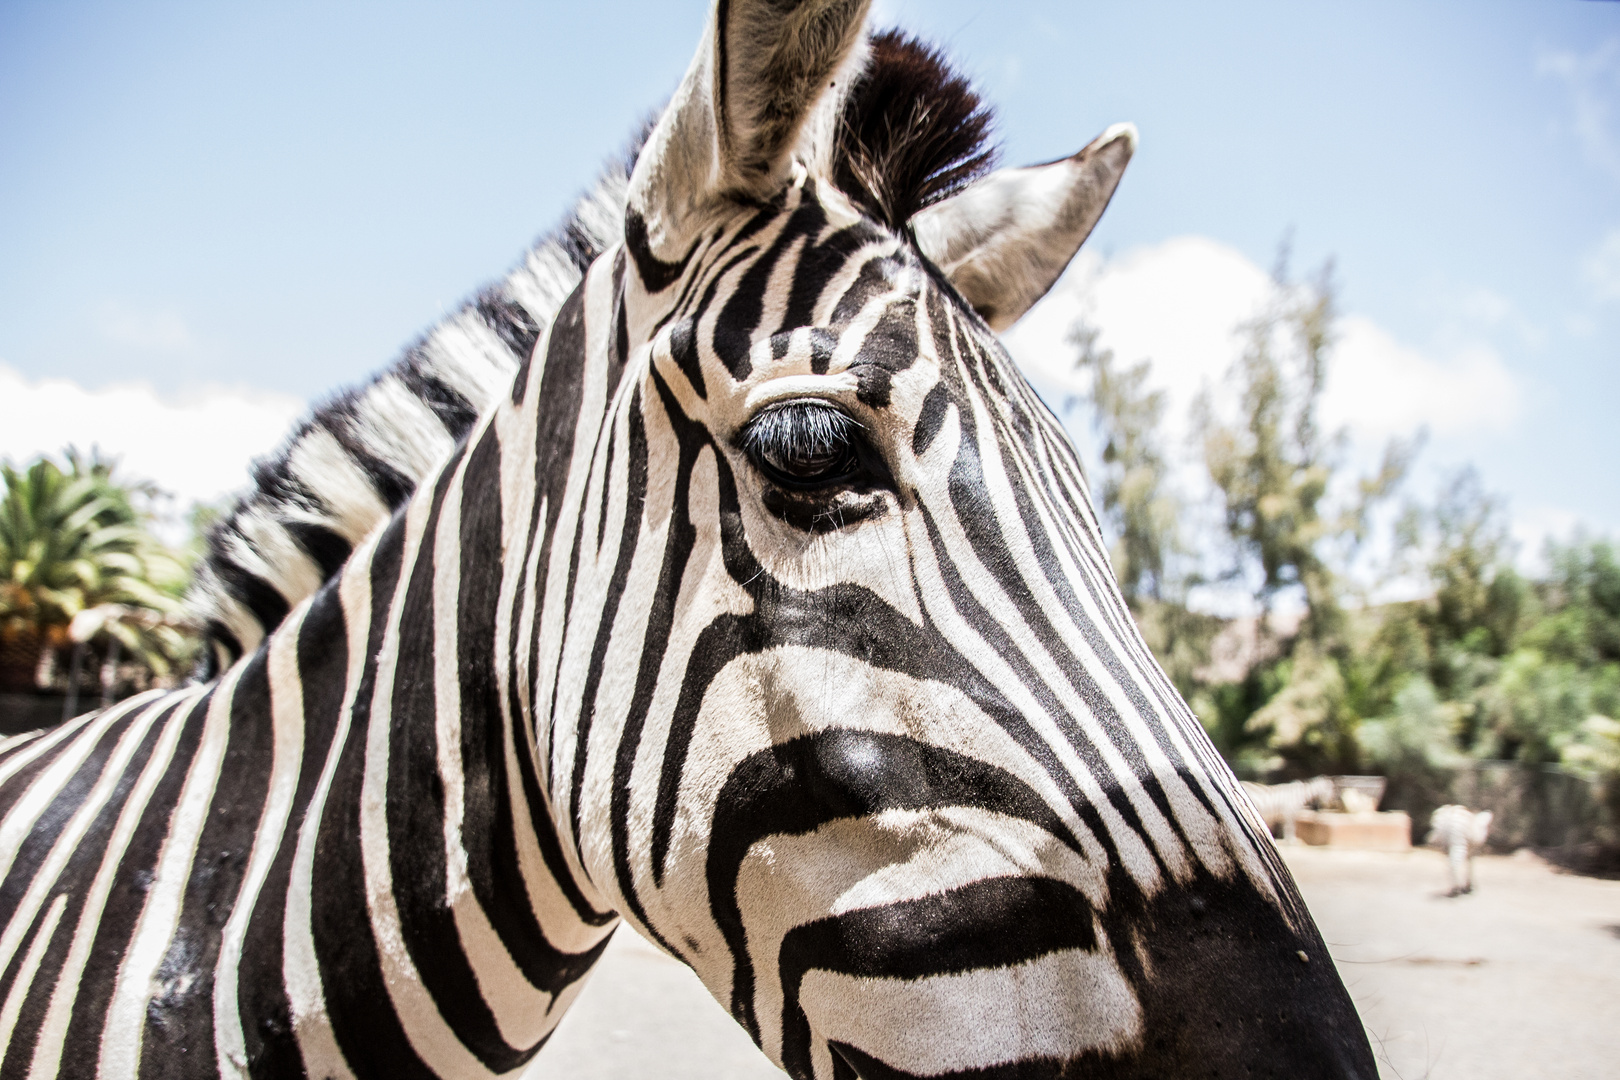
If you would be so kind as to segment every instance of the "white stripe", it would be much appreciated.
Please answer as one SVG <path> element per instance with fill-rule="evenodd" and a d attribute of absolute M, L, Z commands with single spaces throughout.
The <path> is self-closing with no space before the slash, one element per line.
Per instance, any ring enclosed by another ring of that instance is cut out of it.
<path fill-rule="evenodd" d="M 454 446 L 454 441 L 432 410 L 393 373 L 389 373 L 367 388 L 355 402 L 353 415 L 347 424 L 349 432 L 362 443 L 365 450 L 415 482 L 430 475 Z"/>
<path fill-rule="evenodd" d="M 809 971 L 801 985 L 800 1003 L 814 1030 L 837 1032 L 838 1039 L 906 1072 L 927 1076 L 986 1068 L 1031 1059 L 1069 1059 L 1091 1050 L 1122 1052 L 1142 1038 L 1142 1013 L 1131 987 L 1110 953 L 1064 950 L 1018 965 L 916 979 L 862 978 L 819 970 Z"/>
<path fill-rule="evenodd" d="M 582 379 L 581 398 L 556 528 L 551 537 L 550 558 L 538 623 L 539 646 L 533 698 L 538 708 L 535 737 L 538 746 L 546 747 L 556 718 L 551 711 L 551 697 L 557 697 L 559 712 L 570 716 L 569 703 L 575 701 L 589 656 L 572 632 L 578 613 L 599 611 L 600 591 L 586 567 L 588 551 L 582 551 L 581 566 L 575 581 L 574 608 L 566 607 L 573 544 L 577 531 L 588 524 L 581 521 L 585 496 L 591 485 L 596 446 L 602 437 L 608 398 L 605 363 L 586 363 Z M 552 816 L 575 878 L 587 877 L 577 866 L 578 838 L 567 835 L 571 812 L 567 786 L 572 777 L 573 741 L 571 729 L 557 732 L 554 758 L 543 766 L 551 780 Z M 607 344 L 603 337 L 612 309 L 612 274 L 604 267 L 608 260 L 598 259 L 586 281 L 586 357 L 603 355 Z M 590 628 L 585 634 L 594 633 L 595 619 L 586 618 L 578 624 Z M 537 386 L 544 373 L 537 371 L 530 375 L 530 387 Z M 559 363 L 579 363 L 577 356 L 563 356 Z M 558 684 L 571 680 L 574 685 L 566 688 Z M 586 663 L 577 662 L 580 655 L 587 657 Z"/>
<path fill-rule="evenodd" d="M 7 736 L 0 739 L 0 757 L 15 750 L 30 741 L 38 738 L 46 733 L 46 728 Z"/>
<path fill-rule="evenodd" d="M 5 782 L 58 744 L 76 735 L 93 721 L 102 721 L 106 715 L 97 711 L 82 715 L 48 732 L 34 732 L 14 738 L 21 740 L 39 737 L 36 741 L 24 748 L 20 742 L 16 744 L 15 751 L 0 764 L 0 785 Z M 4 841 L 0 839 L 0 851 L 7 850 L 4 846 Z M 7 751 L 14 748 L 8 739 Z"/>
<path fill-rule="evenodd" d="M 321 511 L 283 504 L 277 510 L 290 518 L 303 517 L 320 522 L 339 534 L 352 546 L 356 546 L 377 527 L 389 519 L 389 510 L 377 493 L 370 479 L 328 429 L 312 428 L 288 453 L 289 466 L 304 486 L 320 493 Z"/>
<path fill-rule="evenodd" d="M 136 1077 L 149 1004 L 155 992 L 162 990 L 156 974 L 173 940 L 201 834 L 209 816 L 229 735 L 233 694 L 246 665 L 238 663 L 214 690 L 198 748 L 189 766 L 182 791 L 168 823 L 168 831 L 132 942 L 118 973 L 103 1032 L 99 1073 L 102 1078 Z"/>
<path fill-rule="evenodd" d="M 128 742 L 134 727 L 141 727 L 140 720 L 125 732 L 102 768 L 97 781 L 53 845 L 16 909 L 9 914 L 5 931 L 0 936 L 0 973 L 9 965 L 45 899 L 87 829 L 119 779 L 111 768 L 132 753 L 134 744 Z M 8 874 L 23 842 L 39 818 L 78 771 L 108 728 L 137 706 L 122 705 L 97 716 L 95 723 L 80 731 L 78 741 L 37 778 L 25 796 L 12 809 L 0 831 L 0 881 Z M 149 702 L 152 695 L 143 695 Z"/>
<path fill-rule="evenodd" d="M 353 1080 L 353 1075 L 336 1040 L 326 1006 L 323 984 L 313 938 L 313 877 L 318 838 L 329 792 L 349 735 L 355 700 L 367 661 L 371 606 L 371 563 L 380 531 L 356 549 L 339 581 L 338 591 L 347 635 L 345 690 L 322 772 L 303 815 L 289 878 L 284 926 L 283 974 L 291 1020 L 307 1075 L 338 1080 Z"/>
<path fill-rule="evenodd" d="M 110 834 L 95 880 L 87 891 L 78 919 L 73 943 L 62 966 L 36 1046 L 33 1061 L 34 1075 L 55 1076 L 83 971 L 100 926 L 102 913 L 126 852 L 156 788 L 167 773 L 186 720 L 204 691 L 200 689 L 180 694 L 181 702 L 169 711 L 174 702 L 155 703 L 134 727 L 139 727 L 139 735 L 129 743 L 132 753 L 159 715 L 167 712 L 163 729 Z M 118 762 L 118 779 L 128 765 L 128 757 Z"/>
<path fill-rule="evenodd" d="M 31 990 L 43 956 L 53 938 L 66 905 L 67 894 L 59 894 L 53 901 L 18 970 L 12 987 L 0 1011 L 0 1067 L 3 1067 L 21 1009 Z"/>
<path fill-rule="evenodd" d="M 267 660 L 273 742 L 267 794 L 238 897 L 223 931 L 214 977 L 214 1016 L 216 1057 L 221 1076 L 246 1076 L 247 1055 L 238 998 L 239 965 L 245 935 L 262 887 L 281 846 L 301 770 L 304 735 L 304 708 L 297 652 L 301 628 L 309 610 L 307 602 L 296 609 L 270 640 Z"/>
<path fill-rule="evenodd" d="M 458 633 L 461 581 L 460 510 L 469 455 L 463 455 L 442 502 L 434 548 L 434 653 L 436 758 L 444 795 L 443 840 L 446 864 L 445 896 L 456 925 L 460 946 L 503 1041 L 520 1051 L 535 1046 L 555 1023 L 550 1016 L 551 995 L 535 987 L 517 966 L 479 903 L 470 878 L 467 854 L 462 835 L 465 809 L 466 764 L 462 757 L 461 662 Z M 486 724 L 498 724 L 499 715 L 483 717 Z M 474 841 L 487 846 L 488 838 L 478 837 Z"/>
<path fill-rule="evenodd" d="M 487 1076 L 490 1071 L 458 1038 L 427 991 L 409 953 L 392 885 L 391 846 L 387 817 L 389 801 L 388 782 L 393 713 L 392 702 L 398 670 L 403 610 L 433 503 L 426 486 L 420 498 L 412 500 L 406 513 L 401 566 L 376 667 L 375 687 L 366 730 L 365 763 L 360 806 L 360 842 L 368 911 L 384 984 L 411 1047 L 428 1067 L 443 1076 Z"/>
<path fill-rule="evenodd" d="M 516 617 L 517 631 L 512 657 L 496 667 L 495 677 L 500 701 L 500 718 L 506 732 L 505 769 L 518 862 L 531 911 L 551 916 L 551 926 L 543 925 L 552 944 L 572 952 L 587 949 L 613 928 L 587 927 L 573 915 L 571 904 L 543 860 L 534 821 L 549 822 L 548 764 L 535 741 L 530 659 L 536 608 L 533 596 L 544 537 L 547 504 L 542 497 L 537 513 L 541 526 L 532 545 L 506 543 L 496 622 L 497 648 L 512 639 L 512 621 Z M 531 515 L 535 515 L 535 421 L 538 413 L 532 395 L 539 381 L 537 372 L 531 376 L 523 408 L 501 407 L 491 421 L 501 446 L 502 535 L 527 539 Z M 530 806 L 523 786 L 524 754 L 536 770 L 541 806 Z M 520 716 L 510 715 L 514 678 Z M 583 894 L 600 908 L 594 890 L 585 882 Z M 520 732 L 525 742 L 520 748 L 511 736 Z"/>

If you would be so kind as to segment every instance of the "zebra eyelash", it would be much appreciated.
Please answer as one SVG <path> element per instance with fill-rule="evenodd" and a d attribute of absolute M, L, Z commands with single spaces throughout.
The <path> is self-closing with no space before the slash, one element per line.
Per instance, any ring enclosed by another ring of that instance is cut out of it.
<path fill-rule="evenodd" d="M 851 476 L 858 468 L 857 442 L 863 426 L 846 412 L 822 401 L 798 399 L 773 405 L 755 415 L 739 433 L 738 446 L 766 475 L 779 484 L 796 488 L 822 487 Z"/>

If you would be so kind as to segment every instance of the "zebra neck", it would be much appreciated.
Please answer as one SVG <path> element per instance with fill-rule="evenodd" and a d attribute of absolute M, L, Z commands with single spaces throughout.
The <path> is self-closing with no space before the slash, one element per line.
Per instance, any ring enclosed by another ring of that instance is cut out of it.
<path fill-rule="evenodd" d="M 518 550 L 517 508 L 506 484 L 514 458 L 503 453 L 502 425 L 512 420 L 509 406 L 484 421 L 345 568 L 335 592 L 346 642 L 331 644 L 346 655 L 343 714 L 347 720 L 328 812 L 358 818 L 367 903 L 384 968 L 398 957 L 444 956 L 443 940 L 460 939 L 468 987 L 505 987 L 501 994 L 484 995 L 507 1053 L 531 1053 L 562 1013 L 560 1005 L 600 954 L 616 917 L 601 906 L 557 836 L 537 765 L 531 717 L 512 678 L 514 613 L 523 603 L 517 580 L 506 574 L 506 555 Z M 454 972 L 393 972 L 394 977 L 446 987 L 461 981 Z M 315 893 L 314 906 L 347 911 L 356 897 Z"/>

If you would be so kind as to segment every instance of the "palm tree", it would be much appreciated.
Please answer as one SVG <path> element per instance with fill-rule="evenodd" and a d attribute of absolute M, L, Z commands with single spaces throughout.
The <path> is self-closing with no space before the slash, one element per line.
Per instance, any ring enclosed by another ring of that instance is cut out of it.
<path fill-rule="evenodd" d="M 184 638 L 176 621 L 187 569 L 146 531 L 134 497 L 156 493 L 150 485 L 126 484 L 114 476 L 114 465 L 94 454 L 87 458 L 69 449 L 66 469 L 44 457 L 23 469 L 0 462 L 5 497 L 0 500 L 0 690 L 32 690 L 42 658 L 71 644 L 70 627 L 80 613 L 107 605 L 124 615 L 97 620 L 97 631 L 111 635 L 157 674 L 167 674 L 184 650 Z"/>

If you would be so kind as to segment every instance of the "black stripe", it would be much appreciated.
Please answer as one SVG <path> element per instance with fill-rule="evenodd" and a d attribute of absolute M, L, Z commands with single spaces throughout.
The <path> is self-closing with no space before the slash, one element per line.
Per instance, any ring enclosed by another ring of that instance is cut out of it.
<path fill-rule="evenodd" d="M 477 297 L 474 308 L 482 320 L 500 339 L 518 362 L 527 361 L 545 328 L 535 321 L 523 305 L 492 289 Z"/>
<path fill-rule="evenodd" d="M 447 812 L 445 788 L 438 769 L 437 744 L 431 719 L 438 708 L 435 675 L 438 641 L 435 631 L 434 583 L 439 552 L 437 535 L 445 498 L 459 465 L 454 458 L 441 472 L 433 488 L 419 548 L 414 555 L 399 617 L 400 628 L 389 714 L 405 722 L 390 723 L 386 813 L 393 892 L 403 937 L 421 982 L 460 1041 L 491 1071 L 504 1074 L 524 1064 L 529 1054 L 506 1043 L 480 990 L 460 937 L 446 891 L 444 824 Z M 474 761 L 463 764 L 476 767 L 468 782 L 480 777 Z M 454 549 L 444 557 L 460 560 Z"/>
<path fill-rule="evenodd" d="M 741 383 L 753 371 L 750 355 L 754 335 L 762 318 L 767 287 L 777 262 L 795 241 L 818 230 L 825 218 L 819 206 L 809 202 L 794 211 L 770 246 L 741 276 L 733 292 L 715 319 L 712 340 L 713 348 L 734 379 Z"/>
<path fill-rule="evenodd" d="M 951 806 L 979 807 L 1032 822 L 1078 853 L 1081 844 L 1038 795 L 1021 780 L 997 766 L 904 736 L 838 729 L 798 737 L 747 757 L 733 769 L 718 797 L 707 856 L 706 873 L 711 910 L 734 959 L 731 1012 L 757 1039 L 758 1027 L 753 1008 L 754 972 L 743 923 L 737 883 L 741 865 L 754 843 L 773 835 L 808 833 L 833 820 L 870 816 L 891 809 L 925 810 Z"/>
<path fill-rule="evenodd" d="M 51 943 L 46 949 L 13 1030 L 4 1068 L 0 1068 L 0 1077 L 25 1076 L 52 996 L 93 882 L 105 860 L 113 832 L 136 783 L 166 725 L 174 720 L 177 702 L 158 701 L 136 712 L 158 713 L 133 754 L 104 807 L 79 842 L 36 915 L 36 929 L 58 895 L 68 897 Z M 82 1030 L 97 1039 L 101 1016 L 112 988 L 112 980 L 96 980 L 95 973 L 108 970 L 106 951 L 92 950 L 73 1004 L 64 1051 L 65 1060 Z M 118 911 L 104 907 L 100 921 L 85 932 L 113 943 L 110 970 L 114 970 L 139 911 Z M 31 939 L 20 944 L 0 986 L 0 997 L 9 995 L 26 951 L 34 943 Z M 140 866 L 138 855 L 127 863 L 120 859 L 120 872 L 131 872 Z M 4 908 L 15 914 L 15 905 L 7 902 Z"/>
<path fill-rule="evenodd" d="M 213 1039 L 200 1037 L 212 1031 L 214 974 L 225 921 L 236 902 L 268 788 L 273 739 L 268 676 L 268 650 L 261 650 L 244 666 L 229 703 L 227 742 L 216 787 L 198 840 L 181 904 L 175 934 L 159 966 L 142 1042 L 141 1076 L 157 1078 L 214 1078 L 219 1075 Z"/>
<path fill-rule="evenodd" d="M 279 624 L 290 611 L 290 604 L 275 587 L 256 573 L 229 560 L 226 553 L 210 556 L 209 564 L 227 593 L 243 605 L 267 632 Z"/>
<path fill-rule="evenodd" d="M 829 282 L 843 271 L 862 246 L 882 238 L 871 226 L 863 223 L 839 230 L 819 242 L 807 243 L 802 250 L 795 269 L 782 324 L 787 329 L 816 325 L 816 309 Z"/>
<path fill-rule="evenodd" d="M 686 317 L 671 324 L 669 341 L 671 356 L 679 369 L 686 377 L 699 399 L 706 400 L 707 396 L 696 334 L 696 317 Z"/>
<path fill-rule="evenodd" d="M 370 924 L 361 847 L 361 793 L 365 768 L 365 753 L 383 637 L 402 564 L 405 517 L 398 514 L 379 537 L 370 566 L 372 599 L 365 665 L 354 699 L 349 730 L 343 744 L 320 821 L 313 868 L 311 929 L 328 1013 L 341 1052 L 359 1080 L 438 1080 L 415 1053 L 391 1004 Z"/>
<path fill-rule="evenodd" d="M 416 478 L 410 477 L 370 453 L 365 444 L 356 434 L 352 426 L 357 420 L 357 399 L 351 399 L 333 407 L 326 428 L 343 449 L 367 477 L 374 490 L 390 510 L 397 510 L 409 499 L 416 486 Z"/>
<path fill-rule="evenodd" d="M 306 521 L 287 521 L 283 525 L 291 536 L 319 567 L 324 582 L 337 575 L 352 553 L 352 547 L 348 541 L 329 527 Z"/>
<path fill-rule="evenodd" d="M 920 458 L 925 454 L 944 423 L 951 401 L 945 383 L 941 381 L 933 386 L 924 398 L 913 434 L 913 453 Z"/>
<path fill-rule="evenodd" d="M 646 221 L 638 209 L 631 207 L 625 213 L 625 247 L 635 262 L 638 275 L 648 293 L 657 294 L 670 287 L 683 273 L 702 239 L 695 240 L 684 256 L 677 262 L 664 262 L 652 252 Z"/>
<path fill-rule="evenodd" d="M 626 261 L 624 252 L 621 248 L 614 260 L 612 270 L 612 289 L 610 338 L 613 344 L 610 352 L 606 383 L 610 391 L 618 386 L 629 357 L 630 349 L 629 318 L 626 306 Z"/>
<path fill-rule="evenodd" d="M 396 371 L 397 376 L 409 392 L 423 402 L 456 441 L 462 439 L 476 422 L 481 410 L 461 394 L 426 369 L 429 362 L 424 355 L 416 355 Z"/>
<path fill-rule="evenodd" d="M 969 970 L 1011 966 L 1062 950 L 1092 950 L 1096 944 L 1091 908 L 1084 896 L 1067 884 L 1049 878 L 1007 877 L 985 880 L 925 898 L 853 911 L 793 928 L 784 938 L 779 959 L 783 1001 L 783 1065 L 793 1076 L 812 1076 L 809 1023 L 797 1000 L 803 979 L 811 969 L 871 978 L 914 979 Z"/>
<path fill-rule="evenodd" d="M 115 984 L 115 975 L 138 925 L 169 830 L 172 814 L 189 773 L 205 727 L 207 715 L 218 691 L 216 687 L 184 710 L 175 708 L 153 728 L 182 725 L 172 756 L 141 813 L 128 847 L 123 852 L 99 922 L 93 931 L 95 936 L 71 1019 L 60 1068 L 62 1076 L 91 1076 L 96 1074 L 101 1030 Z M 139 775 L 131 771 L 131 782 Z"/>
<path fill-rule="evenodd" d="M 241 959 L 238 966 L 238 1001 L 249 1071 L 256 1080 L 304 1076 L 303 1058 L 292 1028 L 291 1010 L 284 985 L 285 931 L 290 875 L 300 832 L 339 723 L 349 661 L 347 631 L 337 582 L 331 582 L 316 594 L 300 625 L 296 645 L 297 675 L 302 687 L 303 744 L 297 782 L 276 855 L 268 870 L 243 939 Z"/>
<path fill-rule="evenodd" d="M 507 732 L 502 726 L 496 668 L 503 660 L 496 653 L 495 631 L 501 578 L 490 569 L 501 565 L 500 446 L 491 428 L 471 451 L 464 481 L 466 497 L 461 511 L 459 556 L 462 584 L 457 609 L 464 788 L 462 837 L 474 894 L 512 958 L 532 984 L 554 995 L 584 976 L 607 943 L 607 938 L 581 956 L 553 948 L 529 904 L 513 823 L 514 805 L 506 771 Z M 513 749 L 525 772 L 533 767 L 520 734 Z M 555 847 L 554 827 L 548 818 L 532 822 L 537 834 L 549 834 Z M 558 877 L 559 886 L 569 879 L 565 869 Z"/>

